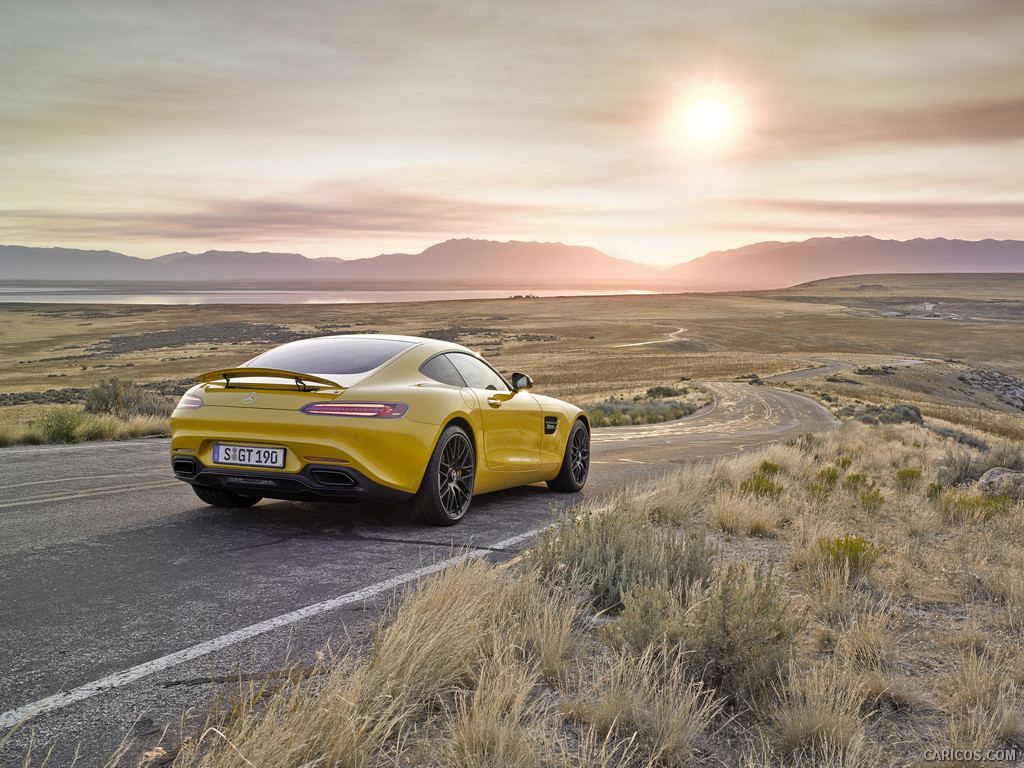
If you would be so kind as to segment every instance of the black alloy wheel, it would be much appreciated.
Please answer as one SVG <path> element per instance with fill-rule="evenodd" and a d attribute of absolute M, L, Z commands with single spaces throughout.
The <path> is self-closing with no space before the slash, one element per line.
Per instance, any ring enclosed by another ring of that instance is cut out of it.
<path fill-rule="evenodd" d="M 456 425 L 450 425 L 442 432 L 429 462 L 419 490 L 414 498 L 408 503 L 407 512 L 414 521 L 442 526 L 453 525 L 463 518 L 469 508 L 472 499 L 475 476 L 475 451 L 471 440 L 465 430 Z"/>
<path fill-rule="evenodd" d="M 444 444 L 441 454 L 437 472 L 438 491 L 444 512 L 449 518 L 455 520 L 460 519 L 468 508 L 471 499 L 474 475 L 473 460 L 473 452 L 467 436 L 461 432 L 454 432 Z"/>
<path fill-rule="evenodd" d="M 583 419 L 578 419 L 573 425 L 567 440 L 563 461 L 558 474 L 554 479 L 546 482 L 550 489 L 563 492 L 578 492 L 584 487 L 589 473 L 590 455 L 590 433 Z"/>

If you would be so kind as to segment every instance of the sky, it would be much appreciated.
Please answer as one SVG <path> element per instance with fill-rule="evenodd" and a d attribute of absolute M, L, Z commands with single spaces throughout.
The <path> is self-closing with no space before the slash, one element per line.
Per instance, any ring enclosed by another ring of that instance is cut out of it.
<path fill-rule="evenodd" d="M 234 250 L 299 252 L 311 257 L 361 258 L 396 252 L 414 253 L 452 237 L 591 245 L 611 255 L 664 266 L 759 241 L 864 235 L 904 240 L 918 237 L 1024 239 L 1024 2 L 1017 0 L 328 0 L 5 0 L 0 7 L 0 244 L 106 249 L 146 258 L 179 251 Z"/>

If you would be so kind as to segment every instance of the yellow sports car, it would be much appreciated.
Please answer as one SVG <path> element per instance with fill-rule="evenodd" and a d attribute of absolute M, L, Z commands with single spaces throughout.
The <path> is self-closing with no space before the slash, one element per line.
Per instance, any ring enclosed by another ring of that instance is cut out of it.
<path fill-rule="evenodd" d="M 453 525 L 465 515 L 473 495 L 541 481 L 556 491 L 575 492 L 583 488 L 589 472 L 590 428 L 585 412 L 563 401 L 530 393 L 531 377 L 515 372 L 508 381 L 479 355 L 460 345 L 426 338 L 358 334 L 312 338 L 284 344 L 232 369 L 203 373 L 173 411 L 171 459 L 174 476 L 190 484 L 199 498 L 214 506 L 248 507 L 263 498 L 404 503 L 413 520 L 440 525 Z"/>

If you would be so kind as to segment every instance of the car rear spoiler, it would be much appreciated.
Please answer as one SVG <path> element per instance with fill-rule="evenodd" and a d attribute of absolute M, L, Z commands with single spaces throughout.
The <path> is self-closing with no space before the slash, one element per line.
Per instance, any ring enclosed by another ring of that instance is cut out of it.
<path fill-rule="evenodd" d="M 290 380 L 301 391 L 329 388 L 336 389 L 346 388 L 334 381 L 318 376 L 279 369 L 242 367 L 215 371 L 202 374 L 196 377 L 200 382 L 207 383 L 225 381 L 225 388 L 242 387 L 231 383 L 236 379 L 264 378 Z M 260 388 L 249 383 L 245 388 Z"/>

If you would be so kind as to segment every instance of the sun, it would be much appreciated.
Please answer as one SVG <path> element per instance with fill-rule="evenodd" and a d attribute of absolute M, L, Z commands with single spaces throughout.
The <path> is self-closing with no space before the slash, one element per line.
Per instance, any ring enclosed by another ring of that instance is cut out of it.
<path fill-rule="evenodd" d="M 738 152 L 751 127 L 750 97 L 746 89 L 735 83 L 716 82 L 681 86 L 668 106 L 665 138 L 678 151 L 702 156 L 727 157 Z"/>
<path fill-rule="evenodd" d="M 714 99 L 705 99 L 689 106 L 685 112 L 683 124 L 686 133 L 691 139 L 703 143 L 713 143 L 721 140 L 729 134 L 734 122 L 733 116 L 729 108 L 724 102 Z"/>

